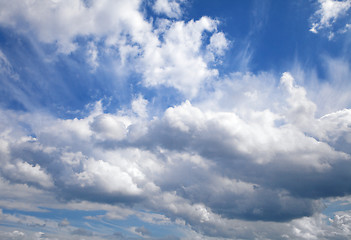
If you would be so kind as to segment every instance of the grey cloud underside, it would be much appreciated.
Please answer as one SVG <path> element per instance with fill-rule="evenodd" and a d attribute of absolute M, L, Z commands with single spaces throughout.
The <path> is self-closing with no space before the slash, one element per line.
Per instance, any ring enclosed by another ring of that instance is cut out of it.
<path fill-rule="evenodd" d="M 165 191 L 174 190 L 183 197 L 194 202 L 205 202 L 215 212 L 230 218 L 240 218 L 250 220 L 285 221 L 304 216 L 310 216 L 316 211 L 323 207 L 315 200 L 328 197 L 344 196 L 350 194 L 351 188 L 349 183 L 350 179 L 351 162 L 337 159 L 326 169 L 322 171 L 313 167 L 295 165 L 294 160 L 304 156 L 289 156 L 295 153 L 277 153 L 269 163 L 259 164 L 255 163 L 252 158 L 259 157 L 255 153 L 243 154 L 236 150 L 236 146 L 225 146 L 226 133 L 217 130 L 215 125 L 209 125 L 209 132 L 204 131 L 195 133 L 184 133 L 173 129 L 168 126 L 153 127 L 146 139 L 153 139 L 154 148 L 161 147 L 180 152 L 194 152 L 214 163 L 210 170 L 194 171 L 191 163 L 186 166 L 175 166 L 157 182 Z M 228 178 L 253 184 L 253 192 L 246 194 L 236 194 L 229 191 L 216 192 L 216 186 L 211 186 L 215 181 L 211 179 L 212 175 L 223 175 Z M 321 157 L 321 161 L 327 162 L 331 159 Z M 288 157 L 291 161 L 287 162 Z M 146 145 L 142 147 L 151 147 Z"/>
<path fill-rule="evenodd" d="M 271 113 L 264 113 L 258 122 L 245 123 L 237 114 L 231 112 L 219 113 L 205 112 L 187 102 L 167 110 L 162 118 L 149 121 L 138 120 L 126 127 L 118 114 L 93 113 L 85 119 L 65 120 L 46 119 L 47 122 L 39 127 L 36 122 L 30 122 L 35 139 L 8 144 L 8 154 L 2 159 L 12 159 L 11 164 L 17 166 L 17 174 L 21 173 L 21 162 L 29 163 L 33 171 L 48 174 L 54 185 L 44 185 L 39 181 L 30 181 L 26 178 L 19 178 L 2 167 L 2 175 L 13 182 L 25 183 L 54 192 L 61 201 L 81 200 L 130 206 L 144 206 L 152 210 L 161 211 L 172 217 L 180 216 L 192 224 L 199 220 L 184 213 L 170 209 L 166 206 L 168 202 L 162 194 L 171 194 L 179 203 L 180 209 L 185 204 L 195 204 L 202 203 L 215 214 L 231 219 L 275 221 L 279 222 L 312 215 L 323 208 L 318 199 L 351 194 L 350 179 L 351 164 L 349 155 L 330 147 L 328 141 L 337 147 L 340 142 L 349 146 L 349 125 L 332 139 L 322 141 L 308 135 L 289 123 L 277 126 Z M 97 122 L 103 119 L 115 122 L 116 138 L 106 137 L 104 128 L 97 128 Z M 319 138 L 326 138 L 331 129 L 324 128 L 325 134 Z M 136 165 L 135 169 L 131 172 L 125 164 Z M 342 114 L 349 119 L 350 111 L 345 110 Z M 324 121 L 337 119 L 326 116 Z M 161 194 L 161 198 L 156 198 L 153 194 Z M 33 169 L 38 164 L 42 169 Z M 62 128 L 56 132 L 51 132 L 56 128 Z M 141 171 L 135 175 L 135 171 Z"/>

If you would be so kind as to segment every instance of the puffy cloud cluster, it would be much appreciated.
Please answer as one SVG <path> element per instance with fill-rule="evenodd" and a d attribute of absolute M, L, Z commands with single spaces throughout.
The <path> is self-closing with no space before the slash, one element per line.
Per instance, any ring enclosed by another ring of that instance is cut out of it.
<path fill-rule="evenodd" d="M 198 90 L 202 86 L 205 81 L 218 75 L 218 70 L 208 68 L 208 64 L 212 59 L 205 57 L 209 54 L 216 55 L 221 54 L 226 45 L 226 41 L 224 36 L 217 33 L 211 36 L 212 41 L 207 46 L 207 48 L 203 46 L 203 36 L 206 32 L 215 32 L 218 22 L 208 17 L 203 17 L 196 21 L 191 20 L 187 23 L 181 21 L 172 23 L 167 20 L 160 22 L 165 31 L 161 32 L 163 36 L 163 41 L 153 45 L 148 43 L 141 61 L 141 67 L 144 77 L 144 82 L 146 86 L 151 86 L 164 85 L 168 87 L 173 87 L 181 91 L 188 97 L 192 98 L 197 94 Z"/>
<path fill-rule="evenodd" d="M 228 226 L 234 224 L 238 227 L 246 221 L 260 220 L 280 222 L 318 214 L 323 207 L 319 199 L 350 194 L 350 178 L 351 158 L 346 148 L 351 142 L 351 111 L 347 109 L 317 118 L 313 115 L 317 106 L 307 98 L 305 89 L 297 85 L 289 73 L 283 73 L 280 82 L 280 91 L 287 94 L 278 111 L 245 109 L 228 110 L 216 108 L 206 109 L 201 102 L 195 105 L 188 101 L 167 109 L 161 117 L 147 117 L 148 102 L 139 95 L 131 104 L 132 111 L 122 109 L 115 113 L 104 113 L 100 101 L 88 116 L 80 119 L 57 119 L 41 113 L 20 113 L 2 109 L 3 119 L 1 129 L 1 176 L 14 184 L 25 184 L 41 191 L 48 191 L 66 201 L 88 201 L 103 204 L 119 204 L 133 208 L 161 212 L 174 221 L 183 221 L 205 235 L 227 237 L 236 236 L 237 229 Z M 300 228 L 293 236 L 306 237 L 305 233 Z"/>
<path fill-rule="evenodd" d="M 105 54 L 120 55 L 118 64 L 124 67 L 131 66 L 132 70 L 142 75 L 143 79 L 142 83 L 146 86 L 156 87 L 160 85 L 177 89 L 187 97 L 193 98 L 206 81 L 217 76 L 218 71 L 209 66 L 217 57 L 221 57 L 229 44 L 222 32 L 217 32 L 217 26 L 219 22 L 208 17 L 203 17 L 198 20 L 182 21 L 172 21 L 167 18 L 147 19 L 140 10 L 142 2 L 138 0 L 128 1 L 124 0 L 114 1 L 107 0 L 101 1 L 48 1 L 37 0 L 25 2 L 15 1 L 10 2 L 0 1 L 0 25 L 15 29 L 24 34 L 30 34 L 43 43 L 55 45 L 60 53 L 69 54 L 77 50 L 85 40 L 86 62 L 90 65 L 93 72 L 99 67 L 99 58 Z M 180 1 L 157 0 L 152 7 L 158 13 L 163 13 L 170 17 L 178 18 L 181 14 Z M 210 36 L 210 44 L 205 41 L 205 36 Z"/>
<path fill-rule="evenodd" d="M 78 0 L 70 1 L 45 1 L 37 0 L 35 1 L 15 1 L 9 2 L 5 1 L 1 1 L 1 6 L 0 21 L 3 25 L 11 27 L 19 28 L 20 31 L 33 32 L 42 42 L 49 43 L 57 42 L 59 50 L 64 53 L 68 53 L 76 49 L 78 45 L 74 41 L 77 36 L 83 36 L 96 35 L 99 37 L 107 37 L 111 38 L 129 30 L 133 29 L 136 38 L 141 38 L 145 28 L 150 28 L 147 23 L 143 21 L 143 17 L 138 10 L 140 4 L 140 0 L 124 1 L 82 1 Z"/>

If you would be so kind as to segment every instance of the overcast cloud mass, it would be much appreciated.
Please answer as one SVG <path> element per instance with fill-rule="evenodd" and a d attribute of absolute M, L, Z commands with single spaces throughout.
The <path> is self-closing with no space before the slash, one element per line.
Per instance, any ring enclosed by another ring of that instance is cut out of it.
<path fill-rule="evenodd" d="M 216 239 L 351 239 L 351 0 L 288 1 L 268 0 L 260 1 L 132 0 L 0 0 L 0 239 L 161 239 L 165 240 Z"/>

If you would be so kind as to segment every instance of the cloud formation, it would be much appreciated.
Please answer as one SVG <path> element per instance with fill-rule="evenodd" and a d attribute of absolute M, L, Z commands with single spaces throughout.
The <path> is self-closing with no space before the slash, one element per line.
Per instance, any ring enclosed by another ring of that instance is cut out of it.
<path fill-rule="evenodd" d="M 315 18 L 318 18 L 312 24 L 310 31 L 314 33 L 318 33 L 320 30 L 325 29 L 331 28 L 334 23 L 338 20 L 338 18 L 345 16 L 348 11 L 351 7 L 351 1 L 347 0 L 340 1 L 336 0 L 319 0 L 320 8 L 316 11 L 315 16 Z M 343 33 L 348 30 L 349 26 L 349 22 L 338 32 Z M 334 34 L 333 30 L 329 34 L 329 39 L 333 38 Z"/>
<path fill-rule="evenodd" d="M 122 65 L 135 65 L 134 71 L 138 72 L 144 77 L 142 83 L 148 87 L 156 87 L 160 85 L 177 89 L 187 97 L 195 97 L 199 88 L 203 85 L 205 81 L 217 76 L 218 71 L 209 67 L 210 63 L 223 54 L 227 46 L 227 41 L 223 33 L 217 31 L 218 21 L 205 16 L 198 20 L 182 21 L 172 21 L 161 18 L 154 22 L 147 20 L 139 10 L 141 2 L 137 0 L 129 1 L 91 1 L 87 2 L 76 0 L 74 1 L 37 1 L 22 3 L 1 3 L 0 24 L 17 29 L 22 32 L 34 34 L 41 42 L 55 45 L 60 53 L 69 54 L 77 50 L 79 46 L 79 38 L 88 39 L 93 35 L 96 42 L 101 42 L 108 49 L 117 50 Z M 173 17 L 180 16 L 181 12 L 178 1 L 156 1 L 152 9 L 159 13 L 164 13 L 168 16 Z M 99 52 L 94 42 L 88 40 L 87 47 L 86 60 L 94 72 L 99 67 L 98 58 Z M 211 38 L 210 43 L 205 45 L 204 39 L 207 34 Z"/>
<path fill-rule="evenodd" d="M 347 60 L 327 59 L 329 71 L 326 75 L 337 74 L 338 79 L 328 76 L 330 82 L 317 82 L 315 89 L 303 81 L 298 81 L 292 72 L 220 72 L 222 62 L 233 43 L 220 28 L 221 21 L 209 16 L 183 20 L 181 7 L 184 1 L 158 0 L 145 3 L 141 1 L 44 1 L 0 1 L 0 26 L 31 40 L 37 48 L 47 49 L 54 57 L 46 59 L 49 65 L 59 68 L 62 59 L 71 63 L 77 58 L 80 66 L 87 66 L 93 76 L 104 80 L 105 63 L 111 61 L 113 81 L 124 81 L 115 92 L 129 94 L 127 100 L 111 110 L 109 101 L 113 96 L 90 103 L 84 110 L 79 109 L 74 117 L 64 117 L 37 106 L 31 99 L 35 88 L 29 88 L 31 81 L 26 79 L 4 51 L 0 50 L 0 75 L 4 84 L 0 90 L 31 107 L 20 109 L 0 106 L 0 208 L 0 218 L 4 225 L 0 230 L 0 237 L 11 239 L 59 238 L 64 239 L 126 239 L 130 236 L 152 239 L 296 239 L 346 239 L 350 237 L 350 214 L 346 211 L 336 213 L 328 219 L 323 212 L 326 200 L 347 199 L 351 193 L 351 150 L 351 120 L 350 97 L 345 87 L 351 72 Z M 329 27 L 350 8 L 350 1 L 328 1 L 319 1 L 321 8 L 314 14 L 321 19 L 313 24 L 311 31 L 316 32 Z M 155 225 L 174 230 L 169 236 L 158 235 Z M 338 93 L 341 99 L 329 102 L 318 97 Z M 179 97 L 161 105 L 156 103 L 175 96 Z M 77 218 L 69 219 L 65 211 L 77 214 Z M 29 216 L 31 212 L 40 213 L 42 217 Z M 62 218 L 50 218 L 57 211 Z M 151 18 L 146 11 L 153 11 Z"/>
<path fill-rule="evenodd" d="M 162 212 L 172 219 L 181 218 L 194 227 L 209 234 L 218 227 L 216 222 L 231 221 L 230 219 L 257 220 L 283 222 L 297 218 L 314 216 L 322 209 L 320 198 L 343 196 L 350 193 L 349 181 L 350 155 L 339 144 L 350 144 L 350 127 L 351 111 L 347 109 L 339 112 L 329 114 L 318 119 L 314 118 L 315 104 L 306 98 L 306 92 L 304 88 L 295 84 L 292 76 L 285 72 L 280 79 L 282 90 L 287 92 L 286 106 L 281 108 L 282 112 L 246 110 L 246 112 L 206 110 L 187 101 L 180 105 L 168 108 L 160 119 L 156 118 L 147 120 L 138 106 L 146 103 L 140 96 L 137 100 L 140 105 L 134 105 L 137 113 L 120 112 L 115 114 L 103 113 L 100 102 L 87 117 L 80 119 L 56 119 L 49 116 L 39 124 L 36 120 L 45 116 L 34 114 L 20 114 L 13 112 L 3 112 L 3 116 L 12 116 L 7 121 L 13 123 L 2 127 L 2 159 L 9 159 L 2 164 L 3 177 L 14 182 L 24 183 L 43 189 L 50 188 L 68 201 L 72 200 L 87 201 L 110 204 L 115 203 L 131 206 L 137 206 L 154 211 Z M 17 127 L 24 121 L 30 125 L 31 132 Z M 220 226 L 223 230 L 223 236 L 227 236 L 225 226 Z M 11 162 L 22 157 L 15 165 Z M 36 139 L 25 136 L 34 135 Z"/>

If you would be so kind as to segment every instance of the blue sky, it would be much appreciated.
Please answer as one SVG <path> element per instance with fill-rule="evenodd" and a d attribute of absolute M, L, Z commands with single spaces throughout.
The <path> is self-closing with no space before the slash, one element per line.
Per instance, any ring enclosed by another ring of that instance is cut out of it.
<path fill-rule="evenodd" d="M 152 0 L 62 0 L 0 1 L 0 239 L 180 239 L 349 239 L 351 235 L 351 80 L 350 56 L 351 48 L 351 0 L 250 1 Z"/>

